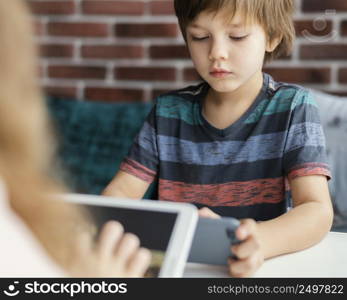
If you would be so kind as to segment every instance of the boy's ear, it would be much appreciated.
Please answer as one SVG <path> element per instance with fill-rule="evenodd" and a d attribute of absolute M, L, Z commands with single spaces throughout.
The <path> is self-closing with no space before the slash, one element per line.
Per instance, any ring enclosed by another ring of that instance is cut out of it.
<path fill-rule="evenodd" d="M 274 51 L 281 42 L 282 40 L 282 36 L 273 38 L 272 39 L 267 41 L 266 49 L 267 50 L 265 51 L 270 53 Z"/>

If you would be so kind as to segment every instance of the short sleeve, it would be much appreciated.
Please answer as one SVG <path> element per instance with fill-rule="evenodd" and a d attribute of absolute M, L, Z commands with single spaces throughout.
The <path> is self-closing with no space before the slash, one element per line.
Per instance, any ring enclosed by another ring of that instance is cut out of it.
<path fill-rule="evenodd" d="M 147 117 L 140 131 L 135 138 L 134 142 L 128 154 L 123 161 L 119 169 L 140 179 L 149 183 L 152 183 L 157 174 L 158 164 L 157 134 L 156 125 L 156 106 L 155 104 L 151 111 Z"/>
<path fill-rule="evenodd" d="M 311 93 L 309 91 L 302 89 L 297 92 L 295 97 L 293 100 L 291 107 L 283 159 L 284 172 L 289 179 L 293 179 L 300 176 L 317 175 L 321 175 L 326 176 L 329 180 L 331 177 L 330 170 L 328 164 L 326 149 L 325 139 L 320 120 L 318 108 Z"/>

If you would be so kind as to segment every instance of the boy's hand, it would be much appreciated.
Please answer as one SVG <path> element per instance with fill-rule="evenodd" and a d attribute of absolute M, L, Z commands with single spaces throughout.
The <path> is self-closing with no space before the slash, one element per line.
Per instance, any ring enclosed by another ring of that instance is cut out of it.
<path fill-rule="evenodd" d="M 252 219 L 242 219 L 240 225 L 236 231 L 236 236 L 241 242 L 240 244 L 232 246 L 232 253 L 238 258 L 236 259 L 230 258 L 228 262 L 229 264 L 229 271 L 232 277 L 248 277 L 255 273 L 256 270 L 263 264 L 264 260 L 264 256 L 261 249 L 257 229 L 257 223 Z M 201 217 L 212 218 L 216 219 L 221 217 L 208 208 L 204 207 L 199 210 L 199 216 Z"/>
<path fill-rule="evenodd" d="M 206 207 L 202 207 L 204 208 L 199 209 L 198 213 L 199 217 L 210 218 L 216 219 L 218 218 L 222 218 L 217 214 L 215 213 L 210 209 Z"/>
<path fill-rule="evenodd" d="M 236 231 L 236 236 L 241 242 L 240 244 L 232 246 L 232 252 L 238 259 L 234 259 L 230 258 L 228 262 L 229 264 L 229 271 L 232 277 L 248 277 L 255 273 L 256 270 L 263 264 L 264 260 L 264 256 L 261 249 L 257 229 L 257 223 L 252 219 L 244 219 L 239 226 Z"/>

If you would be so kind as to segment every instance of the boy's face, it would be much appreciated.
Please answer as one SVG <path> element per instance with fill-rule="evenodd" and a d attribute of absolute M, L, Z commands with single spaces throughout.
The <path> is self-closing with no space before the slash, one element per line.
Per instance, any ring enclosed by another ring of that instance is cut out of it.
<path fill-rule="evenodd" d="M 187 28 L 187 44 L 194 64 L 196 69 L 200 75 L 215 91 L 223 93 L 233 92 L 240 87 L 255 75 L 261 72 L 266 51 L 271 51 L 267 45 L 265 32 L 261 26 L 255 23 L 246 27 L 242 22 L 241 16 L 236 14 L 231 23 L 226 21 L 226 16 L 221 13 L 208 13 L 202 12 L 198 16 Z"/>

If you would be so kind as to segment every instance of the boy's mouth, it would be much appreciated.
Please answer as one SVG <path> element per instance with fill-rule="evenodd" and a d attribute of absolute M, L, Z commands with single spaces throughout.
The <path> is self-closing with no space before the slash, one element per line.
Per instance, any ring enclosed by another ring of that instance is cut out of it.
<path fill-rule="evenodd" d="M 221 78 L 226 77 L 232 74 L 233 73 L 229 71 L 224 69 L 218 68 L 214 68 L 210 73 L 210 74 L 212 77 Z"/>

